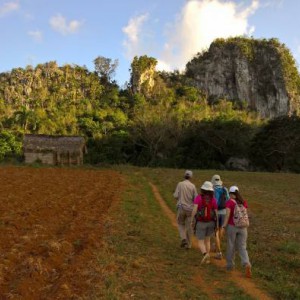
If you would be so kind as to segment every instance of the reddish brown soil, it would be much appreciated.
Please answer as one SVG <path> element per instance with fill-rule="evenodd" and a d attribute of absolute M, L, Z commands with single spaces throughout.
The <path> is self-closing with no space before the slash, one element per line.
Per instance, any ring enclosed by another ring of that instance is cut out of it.
<path fill-rule="evenodd" d="M 31 168 L 1 167 L 0 173 L 0 299 L 77 299 L 88 298 L 92 293 L 94 282 L 101 280 L 101 271 L 97 268 L 96 253 L 102 244 L 101 235 L 107 213 L 112 204 L 116 202 L 122 182 L 120 175 L 112 171 L 48 168 L 37 169 Z"/>

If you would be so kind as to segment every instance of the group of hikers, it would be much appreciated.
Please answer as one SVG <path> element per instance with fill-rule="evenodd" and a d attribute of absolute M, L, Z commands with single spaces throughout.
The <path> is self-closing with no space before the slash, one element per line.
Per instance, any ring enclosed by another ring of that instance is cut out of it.
<path fill-rule="evenodd" d="M 211 237 L 215 237 L 216 252 L 215 259 L 222 259 L 221 240 L 226 230 L 226 269 L 229 271 L 233 269 L 235 264 L 234 262 L 235 252 L 237 250 L 241 259 L 241 262 L 245 270 L 246 277 L 250 278 L 252 274 L 247 248 L 247 229 L 249 222 L 247 211 L 248 206 L 236 185 L 231 186 L 229 190 L 225 187 L 219 175 L 213 175 L 211 181 L 205 181 L 201 186 L 199 195 L 195 186 L 191 181 L 193 174 L 191 170 L 186 170 L 184 176 L 184 180 L 178 183 L 173 197 L 177 200 L 177 221 L 179 233 L 181 240 L 180 248 L 190 249 L 192 244 L 192 237 L 194 233 L 198 241 L 198 246 L 203 256 L 200 264 L 209 264 L 211 256 L 211 245 L 210 243 Z"/>

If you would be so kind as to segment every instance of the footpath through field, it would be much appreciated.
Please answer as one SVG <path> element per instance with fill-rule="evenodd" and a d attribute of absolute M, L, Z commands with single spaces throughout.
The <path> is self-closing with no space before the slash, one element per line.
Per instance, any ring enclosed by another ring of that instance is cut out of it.
<path fill-rule="evenodd" d="M 227 277 L 236 283 L 240 288 L 244 290 L 245 293 L 249 295 L 255 299 L 264 300 L 271 300 L 272 298 L 265 293 L 256 286 L 253 280 L 246 278 L 244 274 L 236 270 L 226 273 Z M 149 182 L 153 193 L 156 199 L 171 222 L 175 228 L 177 226 L 176 217 L 170 208 L 169 208 L 160 194 L 157 187 L 153 183 Z M 216 295 L 218 290 L 214 290 L 214 285 L 210 285 L 209 289 L 206 288 L 207 294 L 213 299 L 217 299 Z M 201 274 L 196 276 L 195 281 L 203 288 L 208 285 L 202 278 Z M 213 264 L 221 268 L 225 269 L 225 261 L 216 260 L 212 260 Z M 198 248 L 196 240 L 193 240 L 193 248 Z M 216 283 L 216 289 L 217 287 L 217 281 Z"/>

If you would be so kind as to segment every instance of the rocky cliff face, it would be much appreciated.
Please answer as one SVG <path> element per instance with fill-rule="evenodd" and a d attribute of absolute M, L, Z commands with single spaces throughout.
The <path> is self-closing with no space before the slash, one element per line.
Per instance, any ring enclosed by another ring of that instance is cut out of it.
<path fill-rule="evenodd" d="M 156 59 L 150 57 L 144 56 L 138 57 L 134 57 L 133 61 L 131 65 L 132 70 L 131 77 L 131 84 L 133 92 L 134 93 L 138 93 L 142 92 L 146 94 L 149 94 L 153 88 L 155 84 L 154 75 L 155 77 L 155 68 L 157 63 Z"/>
<path fill-rule="evenodd" d="M 276 40 L 265 40 L 261 41 L 252 39 L 240 38 L 233 38 L 226 40 L 216 40 L 210 47 L 208 51 L 196 57 L 187 64 L 187 76 L 192 77 L 196 86 L 206 92 L 209 99 L 213 101 L 215 99 L 223 98 L 235 101 L 245 101 L 250 109 L 255 110 L 263 117 L 271 118 L 283 115 L 290 115 L 299 110 L 300 97 L 299 96 L 299 75 L 294 60 L 287 49 Z"/>

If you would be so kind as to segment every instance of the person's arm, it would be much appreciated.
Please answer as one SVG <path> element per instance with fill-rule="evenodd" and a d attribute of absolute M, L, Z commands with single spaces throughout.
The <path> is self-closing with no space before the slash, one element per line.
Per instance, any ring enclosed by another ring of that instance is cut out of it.
<path fill-rule="evenodd" d="M 226 200 L 229 200 L 230 198 L 228 190 L 226 187 L 224 187 L 226 196 Z"/>
<path fill-rule="evenodd" d="M 195 217 L 197 213 L 198 208 L 198 204 L 194 204 L 191 218 L 191 226 L 193 226 L 194 225 Z"/>
<path fill-rule="evenodd" d="M 216 228 L 218 229 L 219 228 L 219 224 L 218 211 L 219 210 L 215 209 L 216 221 Z"/>
<path fill-rule="evenodd" d="M 173 195 L 174 198 L 178 200 L 179 196 L 179 185 L 181 184 L 178 183 L 175 191 Z"/>
<path fill-rule="evenodd" d="M 228 225 L 228 223 L 230 214 L 230 210 L 227 206 L 226 208 L 226 214 L 223 226 L 221 227 L 224 228 Z"/>

